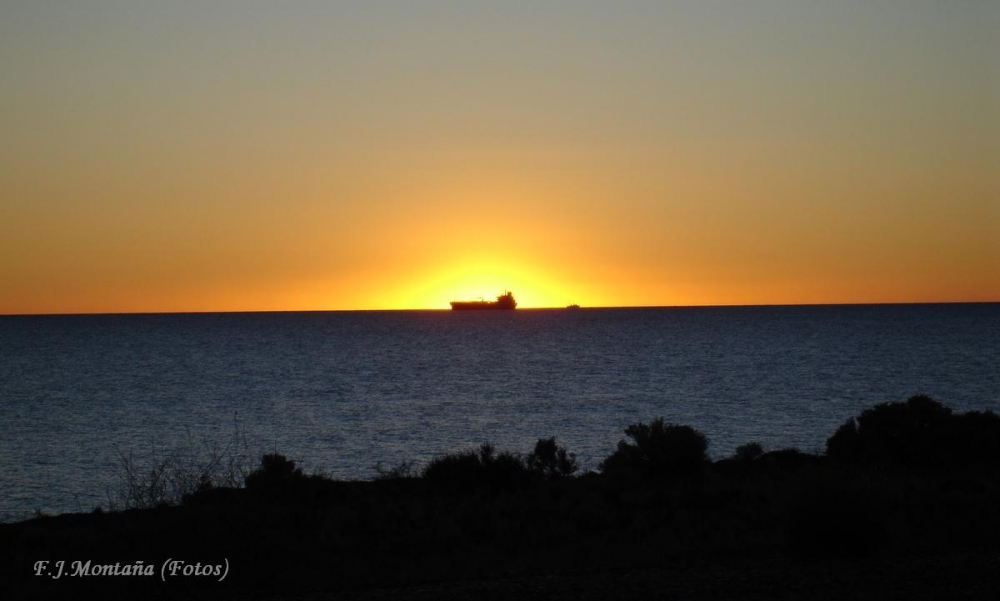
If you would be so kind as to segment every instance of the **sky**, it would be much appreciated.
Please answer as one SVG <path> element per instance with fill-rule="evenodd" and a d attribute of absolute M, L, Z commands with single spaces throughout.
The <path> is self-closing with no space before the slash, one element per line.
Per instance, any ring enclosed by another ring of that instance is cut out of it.
<path fill-rule="evenodd" d="M 391 309 L 447 309 L 449 300 L 489 298 L 511 289 L 521 307 L 1000 301 L 1000 2 L 963 0 L 937 1 L 462 2 L 144 2 L 3 2 L 0 6 L 0 314 L 45 313 Z"/>

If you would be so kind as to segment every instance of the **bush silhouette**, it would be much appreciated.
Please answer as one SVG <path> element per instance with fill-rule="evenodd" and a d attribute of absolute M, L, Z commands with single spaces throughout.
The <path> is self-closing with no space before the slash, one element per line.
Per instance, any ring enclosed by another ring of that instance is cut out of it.
<path fill-rule="evenodd" d="M 162 452 L 153 446 L 147 454 L 135 455 L 131 449 L 127 451 L 113 445 L 119 461 L 119 486 L 116 498 L 110 498 L 110 508 L 134 509 L 178 504 L 189 496 L 202 491 L 218 487 L 232 488 L 242 486 L 252 466 L 246 436 L 240 424 L 236 420 L 233 441 L 221 447 L 208 440 L 199 445 L 189 438 L 187 448 L 179 448 Z"/>
<path fill-rule="evenodd" d="M 841 425 L 827 441 L 826 446 L 826 452 L 827 456 L 841 461 L 850 462 L 856 462 L 862 460 L 864 454 L 862 450 L 862 443 L 858 429 L 857 421 L 854 417 L 850 417 L 845 423 Z"/>
<path fill-rule="evenodd" d="M 1000 418 L 991 412 L 972 412 L 956 415 L 948 408 L 926 396 L 913 396 L 904 403 L 895 402 L 883 403 L 864 411 L 856 418 L 851 418 L 827 440 L 827 456 L 838 460 L 850 462 L 885 463 L 912 466 L 948 466 L 960 464 L 1000 464 Z"/>
<path fill-rule="evenodd" d="M 658 418 L 649 424 L 642 423 L 634 424 L 626 428 L 625 433 L 634 442 L 619 441 L 616 451 L 601 463 L 601 471 L 609 474 L 631 472 L 656 478 L 673 477 L 689 477 L 701 474 L 707 462 L 706 452 L 708 444 L 705 436 L 690 427 L 664 422 L 663 418 Z"/>
<path fill-rule="evenodd" d="M 827 454 L 834 459 L 912 465 L 931 463 L 939 458 L 940 446 L 948 436 L 950 410 L 926 396 L 913 396 L 904 403 L 893 402 L 880 404 L 864 411 L 856 418 L 851 418 L 837 430 L 827 443 Z"/>
<path fill-rule="evenodd" d="M 751 461 L 759 457 L 764 454 L 764 449 L 758 442 L 751 442 L 741 445 L 736 448 L 733 458 L 738 461 Z"/>
<path fill-rule="evenodd" d="M 429 481 L 465 488 L 491 487 L 496 488 L 510 488 L 525 485 L 530 479 L 531 475 L 523 460 L 515 454 L 506 451 L 497 453 L 491 444 L 483 443 L 478 451 L 468 451 L 437 457 L 430 461 L 423 471 L 423 477 Z"/>
<path fill-rule="evenodd" d="M 296 467 L 295 462 L 278 453 L 266 454 L 261 458 L 261 466 L 246 476 L 246 488 L 251 489 L 263 489 L 274 490 L 297 481 L 303 481 L 307 478 L 300 468 Z"/>
<path fill-rule="evenodd" d="M 557 444 L 555 437 L 544 439 L 538 439 L 534 449 L 528 456 L 526 460 L 527 467 L 530 471 L 547 479 L 553 479 L 571 476 L 577 469 L 575 454 L 567 452 L 565 448 Z"/>
<path fill-rule="evenodd" d="M 418 475 L 415 461 L 403 461 L 393 466 L 387 467 L 380 460 L 374 467 L 376 474 L 374 480 L 398 480 L 414 478 Z"/>

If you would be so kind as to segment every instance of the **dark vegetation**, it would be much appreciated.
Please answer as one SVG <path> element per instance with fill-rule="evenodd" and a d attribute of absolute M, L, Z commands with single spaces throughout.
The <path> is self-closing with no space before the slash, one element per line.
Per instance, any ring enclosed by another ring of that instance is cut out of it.
<path fill-rule="evenodd" d="M 708 464 L 707 450 L 708 444 L 706 437 L 691 427 L 666 423 L 660 417 L 649 424 L 641 423 L 629 426 L 624 432 L 633 442 L 619 441 L 616 451 L 601 463 L 601 471 L 612 477 L 620 474 L 654 480 L 659 479 L 694 478 L 703 474 Z"/>
<path fill-rule="evenodd" d="M 176 505 L 195 492 L 215 487 L 240 487 L 247 481 L 247 477 L 253 467 L 245 432 L 240 424 L 238 416 L 234 415 L 234 429 L 232 439 L 223 446 L 209 444 L 197 445 L 189 439 L 188 447 L 185 451 L 158 452 L 154 447 L 144 457 L 137 457 L 132 451 L 126 452 L 115 445 L 120 467 L 118 475 L 119 485 L 115 495 L 109 494 L 109 506 L 111 510 L 148 508 L 163 505 Z"/>
<path fill-rule="evenodd" d="M 847 421 L 830 438 L 822 456 L 789 449 L 767 451 L 753 441 L 738 448 L 733 457 L 711 462 L 707 456 L 708 441 L 697 430 L 659 420 L 629 426 L 614 452 L 602 462 L 600 473 L 577 474 L 576 458 L 553 438 L 541 439 L 525 456 L 488 446 L 435 458 L 419 471 L 413 462 L 382 469 L 371 482 L 345 482 L 308 474 L 282 454 L 270 454 L 245 475 L 243 487 L 216 485 L 209 474 L 173 504 L 156 501 L 149 508 L 42 518 L 0 526 L 0 598 L 77 598 L 93 591 L 107 597 L 274 598 L 493 598 L 600 599 L 646 596 L 676 598 L 999 598 L 1000 580 L 1000 417 L 990 412 L 955 413 L 928 397 L 916 396 L 905 402 L 880 404 Z M 95 563 L 144 561 L 158 567 L 168 558 L 213 564 L 228 558 L 232 570 L 222 583 L 210 578 L 46 578 L 33 576 L 34 561 L 89 559 Z"/>

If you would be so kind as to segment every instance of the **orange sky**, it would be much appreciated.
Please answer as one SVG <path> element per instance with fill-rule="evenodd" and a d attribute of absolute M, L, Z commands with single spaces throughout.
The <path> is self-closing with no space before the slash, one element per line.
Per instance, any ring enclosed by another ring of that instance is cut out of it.
<path fill-rule="evenodd" d="M 799 2 L 607 3 L 469 5 L 462 2 L 349 4 L 219 3 L 152 6 L 116 2 L 61 7 L 27 3 L 0 8 L 0 313 L 447 308 L 449 300 L 494 296 L 510 288 L 522 307 L 877 302 L 1000 301 L 1000 10 L 994 2 L 811 6 Z"/>

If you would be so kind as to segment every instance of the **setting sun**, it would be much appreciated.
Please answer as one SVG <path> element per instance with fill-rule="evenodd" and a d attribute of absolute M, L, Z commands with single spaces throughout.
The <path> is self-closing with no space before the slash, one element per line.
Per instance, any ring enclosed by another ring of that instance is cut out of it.
<path fill-rule="evenodd" d="M 559 288 L 560 284 L 547 274 L 533 269 L 530 265 L 513 262 L 492 262 L 488 260 L 474 261 L 463 264 L 449 265 L 421 276 L 418 284 L 405 289 L 397 297 L 402 306 L 423 309 L 439 309 L 448 308 L 448 302 L 455 300 L 493 300 L 500 294 L 508 290 L 514 293 L 520 308 L 552 307 L 565 306 L 574 298 L 571 290 Z"/>

